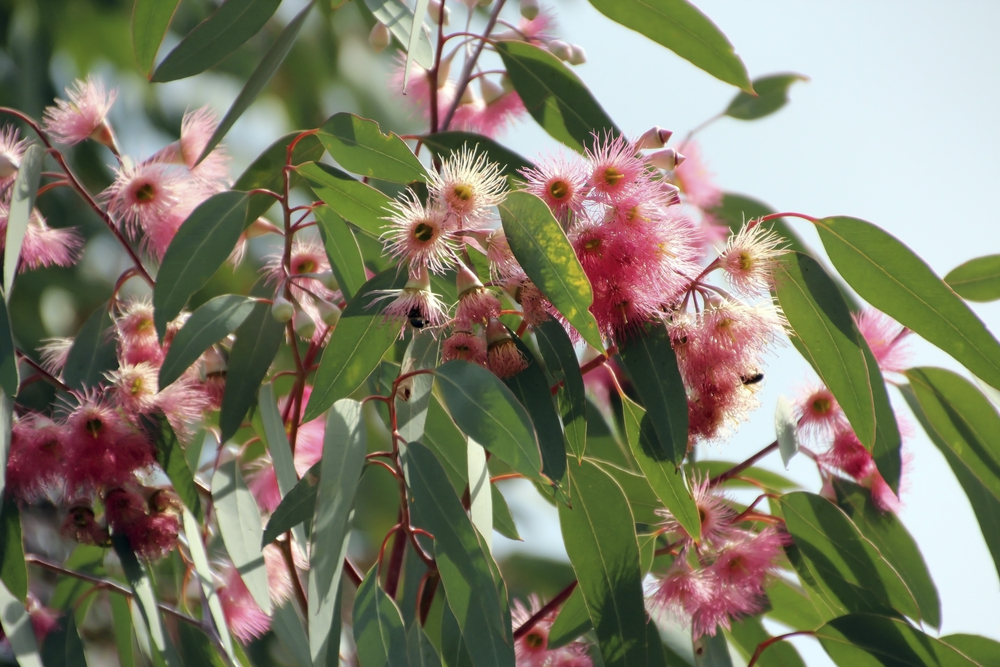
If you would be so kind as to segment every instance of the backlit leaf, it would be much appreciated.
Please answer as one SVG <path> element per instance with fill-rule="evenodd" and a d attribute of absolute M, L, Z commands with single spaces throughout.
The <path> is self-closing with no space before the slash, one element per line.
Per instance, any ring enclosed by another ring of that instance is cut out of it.
<path fill-rule="evenodd" d="M 745 66 L 726 37 L 711 21 L 694 6 L 685 0 L 589 0 L 598 10 L 613 20 L 650 38 L 718 79 L 749 92 L 753 89 Z"/>
<path fill-rule="evenodd" d="M 551 649 L 557 648 L 572 642 L 593 627 L 592 622 L 583 595 L 582 591 L 578 585 L 560 609 L 555 621 L 551 627 L 547 646 Z"/>
<path fill-rule="evenodd" d="M 378 563 L 372 567 L 358 588 L 353 607 L 353 633 L 357 649 L 358 661 L 366 667 L 404 667 L 410 664 L 407 652 L 407 635 L 401 614 L 393 599 L 387 595 L 378 583 Z"/>
<path fill-rule="evenodd" d="M 162 340 L 167 324 L 179 314 L 192 294 L 201 289 L 229 256 L 243 230 L 248 206 L 248 194 L 236 191 L 225 191 L 213 196 L 198 206 L 181 226 L 167 249 L 158 273 L 156 286 L 153 293 L 154 319 L 157 331 Z"/>
<path fill-rule="evenodd" d="M 33 143 L 23 152 L 14 182 L 10 188 L 6 225 L 4 230 L 3 279 L 3 294 L 9 305 L 14 281 L 19 265 L 20 255 L 31 214 L 33 210 L 45 155 L 45 149 L 38 143 Z"/>
<path fill-rule="evenodd" d="M 830 259 L 841 275 L 863 299 L 949 354 L 990 385 L 1000 388 L 1000 345 L 977 316 L 928 266 L 908 248 L 888 233 L 865 221 L 846 217 L 820 219 L 816 225 Z"/>
<path fill-rule="evenodd" d="M 270 613 L 271 607 L 266 570 L 261 548 L 262 529 L 259 511 L 255 500 L 236 465 L 235 459 L 217 466 L 211 485 L 214 509 L 217 515 L 220 532 L 230 558 L 257 605 L 266 613 Z"/>
<path fill-rule="evenodd" d="M 311 522 L 316 508 L 316 499 L 318 495 L 318 482 L 321 463 L 317 463 L 302 477 L 282 499 L 278 506 L 271 515 L 263 532 L 261 544 L 262 548 L 276 539 L 281 535 L 299 525 Z"/>
<path fill-rule="evenodd" d="M 239 327 L 253 309 L 256 301 L 250 298 L 238 295 L 221 295 L 206 302 L 194 311 L 174 337 L 159 372 L 159 386 L 161 390 L 176 381 L 206 350 Z"/>
<path fill-rule="evenodd" d="M 960 296 L 967 300 L 981 302 L 994 301 L 1000 299 L 1000 254 L 975 258 L 966 262 L 952 270 L 944 277 L 944 281 Z"/>
<path fill-rule="evenodd" d="M 408 47 L 411 43 L 410 36 L 413 23 L 413 13 L 402 0 L 364 0 L 366 6 L 379 21 L 387 26 L 400 43 L 412 55 L 413 61 L 425 69 L 432 68 L 434 56 L 429 39 L 423 29 L 417 35 L 422 35 L 414 48 Z"/>
<path fill-rule="evenodd" d="M 0 582 L 0 623 L 5 633 L 18 664 L 22 667 L 43 667 L 31 621 L 23 602 L 10 592 L 4 584 Z"/>
<path fill-rule="evenodd" d="M 378 365 L 380 359 L 399 336 L 399 322 L 386 321 L 380 311 L 389 301 L 378 302 L 380 291 L 402 288 L 407 278 L 406 272 L 398 272 L 394 269 L 388 269 L 366 282 L 346 307 L 326 346 L 314 379 L 314 384 L 303 422 L 314 419 L 335 402 L 350 395 L 361 385 Z"/>
<path fill-rule="evenodd" d="M 200 584 L 202 593 L 207 603 L 210 616 L 228 657 L 235 663 L 232 639 L 227 621 L 215 585 L 215 575 L 209 564 L 208 554 L 202 541 L 201 528 L 198 521 L 185 507 L 182 511 L 183 530 L 186 537 L 192 562 Z"/>
<path fill-rule="evenodd" d="M 226 0 L 215 12 L 192 30 L 163 60 L 156 68 L 151 78 L 152 82 L 165 82 L 185 78 L 200 73 L 217 64 L 245 43 L 261 29 L 277 9 L 281 0 Z"/>
<path fill-rule="evenodd" d="M 313 162 L 300 166 L 296 171 L 306 178 L 315 194 L 340 216 L 363 230 L 376 236 L 380 236 L 386 223 L 383 218 L 389 215 L 391 210 L 388 206 L 390 200 L 385 194 L 337 169 L 328 165 Z"/>
<path fill-rule="evenodd" d="M 325 249 L 333 272 L 344 298 L 349 301 L 355 296 L 366 280 L 365 267 L 357 241 L 341 216 L 325 205 L 313 211 L 323 239 Z"/>
<path fill-rule="evenodd" d="M 133 51 L 140 70 L 147 78 L 151 75 L 157 53 L 165 36 L 180 0 L 136 0 L 133 9 L 131 26 Z"/>
<path fill-rule="evenodd" d="M 258 302 L 236 331 L 236 339 L 229 356 L 225 387 L 219 420 L 223 444 L 236 433 L 249 409 L 256 399 L 257 391 L 284 339 L 285 325 L 271 317 L 270 304 Z"/>
<path fill-rule="evenodd" d="M 754 654 L 758 645 L 771 637 L 757 616 L 749 616 L 733 621 L 729 636 L 747 660 Z M 780 641 L 772 644 L 761 654 L 757 664 L 761 667 L 806 667 L 799 653 L 790 642 Z"/>
<path fill-rule="evenodd" d="M 24 604 L 28 591 L 28 579 L 22 535 L 20 514 L 18 506 L 14 499 L 9 495 L 4 495 L 0 504 L 0 535 L 2 539 L 0 543 L 0 578 L 7 590 Z"/>
<path fill-rule="evenodd" d="M 506 237 L 512 252 L 528 276 L 556 308 L 590 345 L 598 349 L 604 349 L 596 321 L 589 310 L 593 302 L 593 292 L 589 281 L 568 239 L 546 204 L 536 196 L 525 192 L 511 192 L 498 208 Z"/>
<path fill-rule="evenodd" d="M 344 112 L 333 115 L 320 127 L 319 138 L 330 154 L 341 166 L 355 174 L 403 184 L 426 179 L 427 171 L 403 140 L 394 133 L 383 134 L 377 122 Z"/>
<path fill-rule="evenodd" d="M 799 253 L 789 253 L 778 258 L 774 268 L 775 290 L 779 304 L 794 333 L 792 342 L 833 393 L 862 444 L 871 449 L 875 441 L 875 409 L 871 383 L 859 333 L 837 286 L 817 262 L 807 255 Z"/>
<path fill-rule="evenodd" d="M 316 512 L 311 533 L 310 566 L 308 581 L 308 601 L 309 646 L 313 665 L 330 664 L 338 656 L 341 627 L 337 617 L 340 604 L 340 586 L 343 563 L 346 556 L 356 488 L 361 475 L 367 449 L 367 437 L 360 403 L 345 398 L 334 404 L 327 415 L 320 472 L 320 481 L 317 487 Z"/>
<path fill-rule="evenodd" d="M 692 641 L 695 663 L 695 667 L 734 667 L 724 632 L 718 632 L 714 635 L 704 635 Z"/>
<path fill-rule="evenodd" d="M 922 667 L 931 665 L 943 667 L 985 667 L 986 663 L 979 663 L 969 658 L 942 641 L 924 633 L 902 620 L 872 614 L 855 613 L 832 620 L 816 632 L 816 636 L 838 667 L 875 667 L 881 665 L 890 665 L 894 667 Z"/>
<path fill-rule="evenodd" d="M 63 380 L 70 388 L 81 389 L 94 386 L 105 379 L 105 373 L 118 368 L 117 352 L 114 338 L 108 334 L 108 329 L 113 325 L 106 301 L 98 307 L 87 319 L 75 338 L 67 357 L 63 372 Z"/>
<path fill-rule="evenodd" d="M 406 442 L 422 441 L 435 376 L 429 373 L 422 373 L 413 376 L 401 383 L 395 402 L 397 425 L 397 430 Z M 432 370 L 437 367 L 440 350 L 440 339 L 432 330 L 414 331 L 403 358 L 400 375 L 422 370 Z"/>
<path fill-rule="evenodd" d="M 233 186 L 233 190 L 246 191 L 261 189 L 277 192 L 282 191 L 284 180 L 283 168 L 286 162 L 288 145 L 296 141 L 291 158 L 291 166 L 320 159 L 325 151 L 319 140 L 313 133 L 299 139 L 301 133 L 293 132 L 284 136 L 273 143 L 242 173 Z M 277 202 L 275 198 L 263 193 L 257 193 L 250 196 L 245 223 L 247 226 L 262 215 Z M 290 175 L 290 186 L 294 187 L 302 180 L 298 173 L 294 171 Z"/>
<path fill-rule="evenodd" d="M 770 75 L 758 78 L 751 83 L 756 96 L 743 92 L 738 93 L 723 114 L 733 118 L 746 121 L 759 119 L 775 113 L 788 103 L 788 90 L 796 81 L 808 81 L 808 78 L 798 74 L 790 73 Z"/>
<path fill-rule="evenodd" d="M 798 435 L 798 423 L 792 403 L 785 396 L 779 396 L 775 413 L 775 423 L 776 439 L 781 457 L 786 470 L 790 461 L 799 450 Z"/>
<path fill-rule="evenodd" d="M 535 336 L 550 379 L 560 385 L 557 395 L 566 443 L 579 462 L 585 454 L 587 421 L 586 394 L 582 375 L 574 347 L 561 323 L 554 319 L 550 319 L 534 327 Z"/>
<path fill-rule="evenodd" d="M 441 365 L 435 372 L 437 387 L 443 405 L 459 429 L 515 470 L 529 478 L 548 485 L 548 481 L 541 473 L 542 462 L 536 433 L 530 417 L 511 392 L 493 373 L 473 363 L 457 360 Z"/>
<path fill-rule="evenodd" d="M 552 137 L 578 151 L 593 145 L 595 132 L 601 135 L 607 133 L 618 134 L 619 130 L 578 76 L 550 52 L 539 47 L 522 41 L 501 41 L 495 44 L 512 83 L 529 113 Z"/>
<path fill-rule="evenodd" d="M 284 28 L 249 77 L 238 95 L 204 147 L 198 159 L 199 163 L 211 153 L 241 116 L 254 102 L 280 66 L 291 49 L 305 20 L 315 2 L 311 0 Z"/>

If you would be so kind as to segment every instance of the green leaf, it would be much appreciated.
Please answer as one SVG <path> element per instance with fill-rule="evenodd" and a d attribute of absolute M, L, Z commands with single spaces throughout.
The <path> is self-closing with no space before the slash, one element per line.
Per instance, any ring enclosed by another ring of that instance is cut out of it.
<path fill-rule="evenodd" d="M 411 510 L 414 522 L 434 535 L 434 554 L 445 590 L 449 608 L 455 616 L 463 636 L 471 640 L 465 645 L 475 667 L 506 666 L 515 664 L 510 616 L 493 579 L 491 557 L 481 542 L 458 497 L 450 487 L 443 468 L 431 451 L 419 443 L 409 443 L 403 458 L 407 480 L 413 497 Z"/>
<path fill-rule="evenodd" d="M 430 640 L 422 628 L 419 623 L 413 623 L 407 632 L 407 651 L 410 667 L 442 667 L 442 662 Z"/>
<path fill-rule="evenodd" d="M 192 513 L 185 508 L 182 512 L 183 527 L 192 561 L 201 587 L 202 594 L 207 602 L 208 610 L 218 636 L 227 655 L 232 663 L 236 662 L 232 639 L 224 612 L 215 585 L 215 576 L 209 564 L 208 555 L 202 540 L 201 527 L 198 521 Z"/>
<path fill-rule="evenodd" d="M 974 660 L 981 665 L 997 664 L 1000 659 L 1000 642 L 976 635 L 962 634 L 954 634 L 940 638 L 941 641 L 958 650 L 966 656 Z"/>
<path fill-rule="evenodd" d="M 72 606 L 76 608 L 76 615 L 79 619 L 84 617 L 79 614 L 82 607 L 85 611 L 86 604 L 79 604 L 80 597 L 89 591 L 91 584 L 82 580 L 71 577 L 63 577 L 58 580 L 47 604 L 50 608 L 58 610 L 68 610 Z M 63 564 L 64 568 L 73 571 L 102 577 L 105 573 L 103 564 L 107 552 L 104 548 L 95 546 L 79 544 L 73 550 Z"/>
<path fill-rule="evenodd" d="M 114 338 L 107 333 L 112 324 L 107 302 L 98 307 L 87 319 L 75 338 L 67 357 L 63 372 L 63 380 L 72 389 L 82 389 L 95 386 L 104 379 L 105 373 L 118 368 L 117 352 Z"/>
<path fill-rule="evenodd" d="M 550 628 L 547 646 L 550 650 L 569 644 L 588 631 L 593 627 L 591 619 L 581 590 L 578 585 L 560 609 L 555 621 Z"/>
<path fill-rule="evenodd" d="M 580 463 L 586 451 L 586 431 L 587 427 L 586 392 L 578 360 L 573 344 L 561 323 L 554 319 L 550 319 L 533 327 L 537 343 L 549 376 L 553 382 L 560 385 L 557 396 L 566 444 Z"/>
<path fill-rule="evenodd" d="M 281 0 L 226 0 L 214 13 L 193 29 L 163 60 L 156 68 L 151 78 L 152 82 L 165 82 L 189 77 L 202 72 L 219 63 L 255 35 L 267 22 L 277 9 Z"/>
<path fill-rule="evenodd" d="M 414 53 L 418 48 L 421 41 L 422 31 L 418 31 L 411 28 L 408 41 L 406 42 L 402 91 L 405 95 L 410 75 L 410 69 L 414 59 Z M 425 18 L 427 14 L 429 0 L 415 0 L 412 21 L 412 25 L 416 25 L 423 26 Z"/>
<path fill-rule="evenodd" d="M 227 659 L 220 653 L 206 634 L 207 630 L 185 623 L 179 623 L 177 628 L 178 640 L 178 648 L 185 665 L 197 665 L 201 667 L 233 667 L 239 664 L 234 652 L 233 656 Z"/>
<path fill-rule="evenodd" d="M 243 296 L 230 294 L 216 297 L 208 301 L 194 311 L 177 334 L 173 338 L 159 372 L 159 386 L 161 390 L 174 382 L 210 347 L 231 333 L 240 326 L 254 308 L 256 300 Z"/>
<path fill-rule="evenodd" d="M 245 192 L 257 189 L 263 189 L 275 192 L 281 192 L 284 186 L 283 168 L 286 162 L 288 146 L 295 142 L 290 165 L 297 165 L 319 159 L 323 156 L 325 150 L 317 137 L 313 134 L 302 136 L 301 132 L 292 132 L 277 140 L 252 163 L 235 182 L 232 189 Z M 258 193 L 250 196 L 245 225 L 252 223 L 273 206 L 277 200 L 266 194 Z M 290 186 L 295 187 L 302 179 L 294 170 L 290 175 Z"/>
<path fill-rule="evenodd" d="M 892 609 L 916 619 L 922 619 L 924 615 L 913 595 L 899 575 L 879 552 L 877 548 L 863 536 L 842 510 L 828 500 L 807 492 L 793 492 L 782 497 L 780 503 L 788 530 L 797 546 L 816 574 L 827 586 L 840 603 L 850 611 L 877 611 L 881 608 Z"/>
<path fill-rule="evenodd" d="M 157 53 L 166 34 L 180 0 L 169 1 L 157 0 L 136 0 L 133 9 L 131 26 L 133 51 L 140 70 L 147 78 L 151 75 Z"/>
<path fill-rule="evenodd" d="M 157 461 L 161 468 L 167 475 L 176 492 L 186 507 L 194 513 L 199 520 L 204 519 L 197 486 L 191 469 L 186 458 L 185 453 L 168 421 L 163 415 L 158 414 L 146 418 L 148 429 L 156 446 Z"/>
<path fill-rule="evenodd" d="M 467 472 L 467 439 L 455 425 L 441 404 L 440 400 L 432 393 L 431 401 L 428 410 L 423 437 L 420 441 L 432 451 L 444 467 L 453 488 L 458 494 L 462 494 L 468 481 Z"/>
<path fill-rule="evenodd" d="M 22 156 L 15 180 L 11 186 L 6 227 L 4 239 L 3 272 L 3 288 L 6 301 L 9 305 L 16 274 L 18 270 L 21 250 L 35 201 L 45 154 L 43 147 L 37 143 L 31 143 Z"/>
<path fill-rule="evenodd" d="M 876 667 L 880 665 L 895 667 L 923 667 L 932 665 L 942 667 L 985 667 L 986 663 L 980 663 L 970 659 L 944 642 L 922 632 L 904 621 L 872 614 L 858 613 L 834 619 L 818 630 L 816 636 L 832 659 L 840 667 Z"/>
<path fill-rule="evenodd" d="M 280 494 L 283 497 L 288 494 L 299 481 L 292 453 L 284 423 L 274 393 L 273 384 L 265 383 L 261 387 L 258 393 L 258 409 L 255 415 L 255 429 L 264 441 L 273 463 Z M 260 426 L 258 431 L 256 423 L 257 416 L 260 420 Z M 262 545 L 271 541 L 266 539 Z"/>
<path fill-rule="evenodd" d="M 593 144 L 595 134 L 619 134 L 619 130 L 577 75 L 555 56 L 546 50 L 523 41 L 501 41 L 495 45 L 514 87 L 531 116 L 555 139 L 578 151 Z"/>
<path fill-rule="evenodd" d="M 114 640 L 117 649 L 116 654 L 122 667 L 135 667 L 135 661 L 132 638 L 133 634 L 132 620 L 128 599 L 112 594 L 109 598 L 109 605 L 111 610 Z"/>
<path fill-rule="evenodd" d="M 873 502 L 870 491 L 843 478 L 835 478 L 833 484 L 839 506 L 848 516 L 864 537 L 876 547 L 883 558 L 894 568 L 913 595 L 923 615 L 923 621 L 938 629 L 941 622 L 939 595 L 917 544 L 895 513 L 880 510 Z"/>
<path fill-rule="evenodd" d="M 294 665 L 307 667 L 314 664 L 310 655 L 309 642 L 302 621 L 297 613 L 294 602 L 290 601 L 275 610 L 272 620 L 272 629 L 290 656 L 290 662 Z"/>
<path fill-rule="evenodd" d="M 342 217 L 327 206 L 317 208 L 314 212 L 332 270 L 345 300 L 350 301 L 358 292 L 366 280 L 365 267 L 357 241 Z"/>
<path fill-rule="evenodd" d="M 556 308 L 590 345 L 601 351 L 603 345 L 597 323 L 589 309 L 593 302 L 593 295 L 590 283 L 568 239 L 546 204 L 536 196 L 526 192 L 511 192 L 498 207 L 504 231 L 512 252 L 528 276 Z"/>
<path fill-rule="evenodd" d="M 981 302 L 994 301 L 1000 299 L 1000 254 L 975 258 L 964 263 L 952 270 L 944 277 L 944 281 L 960 296 L 967 300 Z"/>
<path fill-rule="evenodd" d="M 798 431 L 798 422 L 793 404 L 783 395 L 778 397 L 775 414 L 775 423 L 776 439 L 781 457 L 787 471 L 790 460 L 799 452 Z"/>
<path fill-rule="evenodd" d="M 435 372 L 437 388 L 441 402 L 459 429 L 515 470 L 529 478 L 545 484 L 550 482 L 541 472 L 542 460 L 535 428 L 528 414 L 508 388 L 494 374 L 478 365 L 457 359 L 440 366 Z"/>
<path fill-rule="evenodd" d="M 772 609 L 766 614 L 771 618 L 788 626 L 795 630 L 815 630 L 829 620 L 837 616 L 839 612 L 834 612 L 797 585 L 791 583 L 783 578 L 778 578 L 767 588 L 767 593 Z"/>
<path fill-rule="evenodd" d="M 230 353 L 224 392 L 219 420 L 222 444 L 230 439 L 239 428 L 250 407 L 254 402 L 259 388 L 284 339 L 285 325 L 272 317 L 269 304 L 258 302 L 235 333 L 235 342 Z"/>
<path fill-rule="evenodd" d="M 517 527 L 505 498 L 501 491 L 497 488 L 496 484 L 491 484 L 493 529 L 508 539 L 519 541 L 521 540 Z"/>
<path fill-rule="evenodd" d="M 698 508 L 687 486 L 684 473 L 675 463 L 663 457 L 662 448 L 658 443 L 653 421 L 646 411 L 623 395 L 624 425 L 630 447 L 650 486 L 667 509 L 681 525 L 692 539 L 699 543 L 701 539 L 701 522 Z"/>
<path fill-rule="evenodd" d="M 0 622 L 19 666 L 24 667 L 43 667 L 38 651 L 37 643 L 30 619 L 23 602 L 10 592 L 4 584 L 0 583 Z"/>
<path fill-rule="evenodd" d="M 796 81 L 809 81 L 808 77 L 793 73 L 764 76 L 754 80 L 752 86 L 756 96 L 743 92 L 738 93 L 723 114 L 736 119 L 747 121 L 759 119 L 775 113 L 788 103 L 788 90 Z"/>
<path fill-rule="evenodd" d="M 725 635 L 721 632 L 717 632 L 714 636 L 704 635 L 692 641 L 695 667 L 733 667 L 732 661 Z"/>
<path fill-rule="evenodd" d="M 647 660 L 646 617 L 641 579 L 639 552 L 632 513 L 624 494 L 616 482 L 595 465 L 585 460 L 582 465 L 568 467 L 573 507 L 559 506 L 560 522 L 567 552 L 579 581 L 579 586 L 594 627 L 603 660 L 608 667 L 631 665 L 645 665 Z"/>
<path fill-rule="evenodd" d="M 774 267 L 775 292 L 782 310 L 794 333 L 792 341 L 837 399 L 859 440 L 870 450 L 874 446 L 876 433 L 875 410 L 871 379 L 860 341 L 861 337 L 837 286 L 818 263 L 809 256 L 798 253 L 789 253 L 778 258 Z"/>
<path fill-rule="evenodd" d="M 660 460 L 667 460 L 679 465 L 687 453 L 688 443 L 688 415 L 687 396 L 668 333 L 663 325 L 647 326 L 641 335 L 637 334 L 624 343 L 619 356 L 632 381 L 634 387 L 643 403 L 656 437 L 646 442 L 657 449 L 648 453 Z"/>
<path fill-rule="evenodd" d="M 201 289 L 229 256 L 243 230 L 248 206 L 248 194 L 235 191 L 226 191 L 213 196 L 198 206 L 181 226 L 167 250 L 157 276 L 157 282 L 153 292 L 154 320 L 160 339 L 164 336 L 167 324 L 179 314 L 192 294 Z"/>
<path fill-rule="evenodd" d="M 152 645 L 170 667 L 182 667 L 180 660 L 165 628 L 160 612 L 151 580 L 145 567 L 139 563 L 129 544 L 126 535 L 116 533 L 112 538 L 114 549 L 119 559 L 126 578 L 133 592 L 133 608 L 141 619 Z"/>
<path fill-rule="evenodd" d="M 566 449 L 562 426 L 554 404 L 549 383 L 534 354 L 514 332 L 510 332 L 517 347 L 528 363 L 525 369 L 502 381 L 527 411 L 536 432 L 542 458 L 542 471 L 549 479 L 558 484 L 565 477 L 566 465 Z"/>
<path fill-rule="evenodd" d="M 428 410 L 432 396 L 431 392 L 434 381 L 434 375 L 426 373 L 413 376 L 401 385 L 395 401 L 397 430 L 406 442 L 421 441 L 423 437 Z M 440 340 L 433 331 L 414 331 L 402 361 L 400 375 L 420 370 L 432 370 L 437 367 L 440 347 Z"/>
<path fill-rule="evenodd" d="M 297 172 L 306 178 L 315 194 L 340 216 L 363 230 L 380 237 L 386 224 L 383 218 L 391 213 L 388 205 L 391 200 L 386 195 L 372 187 L 329 165 L 313 162 L 298 167 Z"/>
<path fill-rule="evenodd" d="M 733 622 L 729 635 L 745 659 L 749 659 L 755 652 L 759 644 L 772 638 L 761 622 L 760 618 L 751 616 Z M 762 667 L 807 667 L 793 645 L 786 641 L 780 641 L 772 644 L 762 653 L 756 664 Z"/>
<path fill-rule="evenodd" d="M 353 173 L 386 181 L 405 184 L 415 181 L 424 181 L 427 176 L 426 170 L 403 140 L 394 133 L 387 135 L 382 133 L 377 122 L 352 114 L 340 112 L 334 115 L 323 124 L 318 135 L 325 148 L 340 165 Z"/>
<path fill-rule="evenodd" d="M 20 381 L 17 355 L 6 302 L 0 288 L 0 388 L 7 395 L 16 396 L 19 389 Z"/>
<path fill-rule="evenodd" d="M 356 489 L 361 475 L 367 449 L 367 437 L 360 403 L 344 398 L 334 404 L 327 415 L 320 472 L 320 481 L 317 487 L 316 511 L 311 532 L 310 567 L 308 582 L 308 632 L 312 664 L 318 666 L 334 662 L 338 654 L 341 628 L 336 616 L 339 612 L 341 575 L 348 545 Z"/>
<path fill-rule="evenodd" d="M 241 116 L 253 103 L 281 65 L 291 49 L 301 29 L 315 2 L 312 0 L 288 23 L 265 54 L 258 65 L 247 79 L 242 89 L 206 144 L 198 159 L 199 163 L 211 153 Z"/>
<path fill-rule="evenodd" d="M 238 469 L 235 458 L 218 466 L 212 479 L 211 488 L 214 508 L 223 542 L 236 569 L 260 609 L 269 614 L 271 607 L 265 564 L 260 545 L 262 534 L 260 515 L 254 498 Z"/>
<path fill-rule="evenodd" d="M 442 610 L 441 633 L 441 656 L 445 667 L 473 667 L 473 663 L 468 651 L 468 643 L 463 636 L 461 628 L 455 615 L 446 603 Z"/>
<path fill-rule="evenodd" d="M 492 496 L 492 485 L 490 481 L 490 472 L 487 466 L 487 454 L 485 449 L 469 437 L 467 441 L 467 448 L 469 516 L 478 533 L 482 536 L 488 550 L 492 551 L 493 517 Z"/>
<path fill-rule="evenodd" d="M 364 0 L 365 5 L 380 22 L 387 26 L 407 52 L 412 55 L 412 60 L 425 69 L 430 69 L 434 61 L 434 54 L 425 28 L 417 34 L 423 37 L 418 40 L 414 48 L 411 42 L 411 32 L 414 17 L 412 11 L 400 0 Z"/>
<path fill-rule="evenodd" d="M 697 67 L 717 78 L 750 93 L 754 90 L 745 66 L 724 34 L 699 10 L 685 0 L 590 0 L 592 5 L 611 19 L 644 35 L 671 50 Z"/>
<path fill-rule="evenodd" d="M 88 667 L 88 664 L 81 639 L 78 630 L 75 614 L 71 613 L 60 619 L 57 627 L 46 637 L 41 651 L 43 664 L 64 667 Z"/>
<path fill-rule="evenodd" d="M 657 524 L 662 522 L 662 518 L 657 514 L 657 510 L 662 509 L 662 504 L 644 475 L 628 471 L 611 464 L 591 459 L 588 457 L 583 460 L 595 463 L 617 483 L 625 495 L 636 523 Z"/>
<path fill-rule="evenodd" d="M 485 155 L 488 160 L 499 165 L 508 179 L 524 180 L 518 172 L 523 169 L 533 168 L 534 164 L 520 155 L 489 138 L 482 135 L 469 132 L 453 131 L 447 131 L 424 135 L 420 138 L 422 142 L 431 152 L 434 156 L 440 159 L 446 159 L 453 153 L 461 151 L 465 146 L 473 150 L 478 154 Z"/>
<path fill-rule="evenodd" d="M 944 369 L 924 367 L 911 369 L 906 372 L 911 389 L 902 393 L 932 441 L 945 457 L 966 494 L 978 519 L 984 538 L 1000 574 L 1000 417 L 992 403 L 972 384 L 957 374 Z"/>
<path fill-rule="evenodd" d="M 314 381 L 314 387 L 302 422 L 311 421 L 338 400 L 348 396 L 361 386 L 378 364 L 381 358 L 397 339 L 400 331 L 398 323 L 386 321 L 376 303 L 380 296 L 379 292 L 402 288 L 407 278 L 406 272 L 399 272 L 392 268 L 380 273 L 364 284 L 357 294 L 347 305 L 324 350 Z"/>
<path fill-rule="evenodd" d="M 8 591 L 24 604 L 28 591 L 28 582 L 27 569 L 25 560 L 19 509 L 15 501 L 8 495 L 3 495 L 0 507 L 0 534 L 2 538 L 0 550 L 0 578 Z"/>
<path fill-rule="evenodd" d="M 386 667 L 405 666 L 410 664 L 407 649 L 407 634 L 400 611 L 393 600 L 383 591 L 378 582 L 378 563 L 370 570 L 357 590 L 353 610 L 353 630 L 359 663 L 369 667 Z"/>
<path fill-rule="evenodd" d="M 269 519 L 262 536 L 262 548 L 286 532 L 303 523 L 310 523 L 315 513 L 320 469 L 320 463 L 317 463 L 301 478 L 283 498 Z"/>
<path fill-rule="evenodd" d="M 949 354 L 990 385 L 1000 388 L 1000 345 L 977 316 L 921 259 L 893 236 L 865 221 L 846 217 L 820 219 L 816 224 L 830 259 L 841 275 L 863 299 Z"/>

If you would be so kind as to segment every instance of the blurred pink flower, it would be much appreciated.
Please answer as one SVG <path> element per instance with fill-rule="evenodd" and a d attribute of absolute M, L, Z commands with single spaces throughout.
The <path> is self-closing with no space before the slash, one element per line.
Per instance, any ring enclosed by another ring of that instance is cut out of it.
<path fill-rule="evenodd" d="M 77 80 L 65 91 L 70 100 L 56 99 L 55 106 L 47 107 L 44 112 L 44 129 L 60 143 L 72 145 L 91 138 L 117 151 L 114 135 L 106 120 L 107 115 L 117 95 L 117 90 L 107 92 L 101 82 L 91 76 L 85 81 Z"/>

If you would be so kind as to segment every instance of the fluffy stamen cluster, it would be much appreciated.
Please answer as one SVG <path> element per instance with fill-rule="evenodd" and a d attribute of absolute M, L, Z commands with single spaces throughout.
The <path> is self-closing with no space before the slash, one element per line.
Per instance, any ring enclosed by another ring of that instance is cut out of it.
<path fill-rule="evenodd" d="M 284 263 L 284 257 L 281 253 L 270 257 L 263 270 L 268 283 L 276 286 L 275 302 L 276 307 L 271 310 L 279 320 L 286 321 L 292 318 L 296 333 L 301 337 L 318 345 L 323 343 L 331 329 L 339 321 L 343 296 L 333 276 L 326 252 L 318 242 L 296 239 L 292 244 L 288 268 Z M 277 307 L 278 303 L 288 305 L 288 317 L 279 314 Z M 286 287 L 291 300 L 285 299 Z"/>
<path fill-rule="evenodd" d="M 741 519 L 725 500 L 710 489 L 707 480 L 693 484 L 693 493 L 702 521 L 702 540 L 696 544 L 667 510 L 658 511 L 665 519 L 663 527 L 669 538 L 678 545 L 678 554 L 670 567 L 655 584 L 650 600 L 651 606 L 669 612 L 682 622 L 690 620 L 694 639 L 706 634 L 714 636 L 719 626 L 730 629 L 732 620 L 760 612 L 765 602 L 765 586 L 768 579 L 778 569 L 776 563 L 782 551 L 783 537 L 774 527 L 767 527 L 755 532 L 741 526 Z"/>
<path fill-rule="evenodd" d="M 587 643 L 575 641 L 555 649 L 549 649 L 548 645 L 550 632 L 557 615 L 554 610 L 536 621 L 529 631 L 515 641 L 515 654 L 517 667 L 591 667 L 593 663 L 588 653 Z M 511 612 L 512 624 L 514 628 L 520 627 L 542 609 L 541 603 L 537 596 L 533 595 L 529 598 L 529 606 L 525 606 L 521 600 L 515 600 Z"/>

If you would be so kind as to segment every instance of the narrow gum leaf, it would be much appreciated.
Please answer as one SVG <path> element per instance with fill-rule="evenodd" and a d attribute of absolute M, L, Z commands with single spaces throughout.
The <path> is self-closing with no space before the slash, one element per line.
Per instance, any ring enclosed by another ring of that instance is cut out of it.
<path fill-rule="evenodd" d="M 180 1 L 146 0 L 136 0 L 133 9 L 131 24 L 133 50 L 136 62 L 140 70 L 148 79 L 151 75 L 156 56 Z"/>

